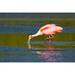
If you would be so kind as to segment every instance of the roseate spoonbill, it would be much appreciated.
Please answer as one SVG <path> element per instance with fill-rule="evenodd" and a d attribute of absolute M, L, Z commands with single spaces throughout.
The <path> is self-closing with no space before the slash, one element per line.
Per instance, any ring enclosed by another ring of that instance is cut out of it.
<path fill-rule="evenodd" d="M 54 35 L 54 34 L 62 32 L 63 28 L 59 26 L 56 26 L 56 24 L 46 24 L 46 25 L 41 27 L 36 34 L 30 35 L 29 35 L 28 39 L 28 43 L 29 43 L 31 39 L 40 35 L 48 35 L 50 40 Z"/>

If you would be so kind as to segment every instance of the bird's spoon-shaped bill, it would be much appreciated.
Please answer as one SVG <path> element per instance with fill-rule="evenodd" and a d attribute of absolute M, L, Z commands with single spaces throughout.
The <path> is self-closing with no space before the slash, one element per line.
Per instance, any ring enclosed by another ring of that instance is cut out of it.
<path fill-rule="evenodd" d="M 28 37 L 28 43 L 30 43 L 32 36 L 30 34 Z"/>

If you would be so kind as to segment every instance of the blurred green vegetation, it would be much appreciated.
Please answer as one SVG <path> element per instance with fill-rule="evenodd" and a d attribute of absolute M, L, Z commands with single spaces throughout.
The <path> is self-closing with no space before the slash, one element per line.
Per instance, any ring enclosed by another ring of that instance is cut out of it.
<path fill-rule="evenodd" d="M 27 47 L 27 43 L 28 37 L 30 35 L 26 34 L 0 34 L 0 46 L 5 46 L 18 47 Z M 63 33 L 55 35 L 55 38 L 53 39 L 54 43 L 55 41 L 60 42 L 64 42 L 69 41 L 70 42 L 75 41 L 75 34 L 74 36 L 75 33 Z M 41 36 L 36 37 L 30 41 L 33 42 L 39 42 L 40 41 L 41 42 L 45 42 L 49 40 L 45 39 L 48 37 L 44 35 L 43 37 L 43 35 Z M 34 46 L 38 46 L 39 45 L 39 47 L 47 47 L 45 44 L 34 44 Z M 63 46 L 64 47 L 66 47 L 65 43 Z M 67 44 L 67 46 L 71 46 L 69 45 Z M 62 46 L 61 44 L 60 46 Z"/>
<path fill-rule="evenodd" d="M 68 18 L 67 19 L 65 18 L 57 18 L 49 19 L 51 18 L 43 19 L 39 19 L 33 18 L 35 19 L 31 19 L 21 18 L 23 19 L 19 18 L 21 19 L 0 19 L 0 23 L 2 23 L 0 25 L 8 25 L 12 26 L 11 25 L 16 26 L 20 26 L 24 25 L 22 26 L 34 25 L 35 23 L 35 26 L 38 22 L 40 25 L 44 25 L 50 23 L 54 23 L 59 25 L 60 24 L 62 26 L 75 26 L 75 19 L 73 17 L 72 19 Z"/>

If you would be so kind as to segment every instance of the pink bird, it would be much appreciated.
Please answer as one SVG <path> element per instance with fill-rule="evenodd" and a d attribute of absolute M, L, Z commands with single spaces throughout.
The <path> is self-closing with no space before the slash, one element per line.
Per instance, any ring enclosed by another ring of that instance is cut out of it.
<path fill-rule="evenodd" d="M 30 35 L 29 36 L 28 41 L 29 43 L 31 39 L 40 35 L 48 35 L 49 37 L 49 39 L 55 35 L 57 33 L 58 33 L 62 32 L 63 28 L 59 26 L 57 26 L 54 24 L 46 24 L 46 25 L 40 28 L 36 34 Z"/>

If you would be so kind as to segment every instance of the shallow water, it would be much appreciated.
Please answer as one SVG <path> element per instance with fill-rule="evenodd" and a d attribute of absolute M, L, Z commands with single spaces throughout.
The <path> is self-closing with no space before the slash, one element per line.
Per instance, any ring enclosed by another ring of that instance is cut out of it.
<path fill-rule="evenodd" d="M 63 49 L 59 48 L 42 48 L 44 49 L 40 48 L 42 49 L 35 48 L 37 49 L 33 48 L 32 49 L 24 48 L 17 48 L 9 47 L 11 48 L 7 47 L 0 47 L 0 61 L 2 62 L 6 61 L 6 62 L 10 61 L 9 62 L 13 61 L 11 62 L 19 62 L 17 61 L 21 62 L 25 62 L 23 61 L 28 62 L 48 62 L 46 61 L 50 62 L 48 61 L 57 62 L 74 62 L 75 60 L 75 48 L 63 48 L 65 49 L 61 48 Z"/>
<path fill-rule="evenodd" d="M 9 14 L 11 15 L 7 14 L 0 14 L 1 15 L 0 22 L 0 62 L 75 62 L 75 22 L 71 19 L 70 23 L 69 20 L 68 22 L 64 20 L 64 22 L 60 21 L 60 19 L 59 20 L 55 19 L 53 21 L 48 19 L 49 17 L 50 15 L 52 19 L 53 15 L 52 14 L 48 14 L 39 16 L 39 14 L 37 14 L 39 17 L 36 16 L 36 14 L 32 15 L 31 14 L 27 16 L 28 15 L 22 14 Z M 43 23 L 46 23 L 47 20 L 46 21 L 44 20 L 43 19 L 47 19 L 50 21 L 51 22 L 59 24 L 64 28 L 63 32 L 59 34 L 55 35 L 55 37 L 52 42 L 49 42 L 46 38 L 48 37 L 46 36 L 40 36 L 33 39 L 32 39 L 30 44 L 27 43 L 28 37 L 29 34 L 33 34 L 37 32 L 40 27 L 44 25 Z M 66 19 L 62 17 L 64 16 L 60 14 L 59 13 L 59 18 L 57 14 L 53 14 L 57 16 L 58 17 L 56 18 Z M 68 16 L 64 15 L 68 19 L 68 18 L 72 18 L 73 17 L 74 19 L 74 15 L 72 16 L 66 15 Z M 43 20 L 42 22 L 41 19 Z M 39 22 L 38 20 L 39 18 Z M 34 20 L 31 20 L 32 19 Z"/>

